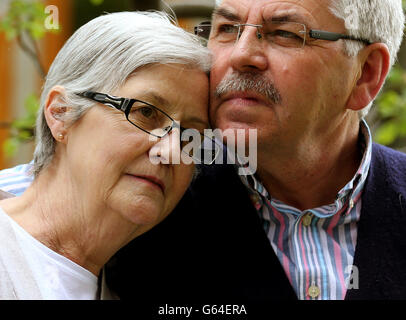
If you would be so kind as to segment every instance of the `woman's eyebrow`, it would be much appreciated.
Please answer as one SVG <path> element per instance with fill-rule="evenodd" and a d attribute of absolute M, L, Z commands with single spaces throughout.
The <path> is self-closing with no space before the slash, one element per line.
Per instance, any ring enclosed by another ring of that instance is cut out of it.
<path fill-rule="evenodd" d="M 212 17 L 213 19 L 215 18 L 222 17 L 227 19 L 228 20 L 237 22 L 241 21 L 241 20 L 240 16 L 225 8 L 217 8 L 215 9 L 214 9 Z"/>
<path fill-rule="evenodd" d="M 156 107 L 161 107 L 170 108 L 171 106 L 170 102 L 165 98 L 155 91 L 150 90 L 141 95 L 142 96 L 141 100 L 147 100 L 145 101 L 154 105 L 157 104 Z"/>
<path fill-rule="evenodd" d="M 144 93 L 141 100 L 146 100 L 146 102 L 150 103 L 161 109 L 162 108 L 165 112 L 169 112 L 172 111 L 173 107 L 169 101 L 158 93 L 154 91 L 150 90 Z M 191 116 L 186 119 L 185 122 L 190 123 L 194 123 L 202 125 L 206 128 L 208 128 L 209 124 L 205 121 L 199 118 L 200 117 Z"/>

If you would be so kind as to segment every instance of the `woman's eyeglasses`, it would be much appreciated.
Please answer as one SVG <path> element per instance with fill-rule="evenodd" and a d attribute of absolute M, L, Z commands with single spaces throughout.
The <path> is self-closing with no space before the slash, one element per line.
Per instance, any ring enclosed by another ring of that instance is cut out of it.
<path fill-rule="evenodd" d="M 222 146 L 219 142 L 201 133 L 196 129 L 184 128 L 177 123 L 174 119 L 161 109 L 147 102 L 136 99 L 125 98 L 97 92 L 87 91 L 76 95 L 104 104 L 104 105 L 114 108 L 123 112 L 130 123 L 139 129 L 149 134 L 158 138 L 162 138 L 171 132 L 173 128 L 178 128 L 180 132 L 180 146 L 181 150 L 192 158 L 196 164 L 212 164 L 220 153 Z"/>

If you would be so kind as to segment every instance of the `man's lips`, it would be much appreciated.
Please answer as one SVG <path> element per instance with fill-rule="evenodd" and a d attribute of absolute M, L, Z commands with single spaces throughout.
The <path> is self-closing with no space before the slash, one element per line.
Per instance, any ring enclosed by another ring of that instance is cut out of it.
<path fill-rule="evenodd" d="M 248 106 L 262 104 L 268 105 L 269 103 L 264 97 L 258 94 L 247 92 L 236 92 L 232 93 L 228 93 L 222 96 L 221 99 L 220 104 L 228 102 L 232 104 L 236 104 L 242 106 Z"/>
<path fill-rule="evenodd" d="M 128 174 L 128 175 L 133 177 L 134 178 L 143 180 L 159 188 L 164 194 L 165 189 L 165 185 L 163 181 L 158 178 L 154 176 L 142 175 Z"/>

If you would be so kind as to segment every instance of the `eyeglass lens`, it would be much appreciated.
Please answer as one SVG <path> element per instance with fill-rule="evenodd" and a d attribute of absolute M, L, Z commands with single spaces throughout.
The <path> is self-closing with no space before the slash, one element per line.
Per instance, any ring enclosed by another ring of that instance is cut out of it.
<path fill-rule="evenodd" d="M 171 129 L 173 124 L 173 120 L 160 110 L 150 105 L 136 101 L 133 105 L 128 113 L 127 117 L 130 122 L 139 127 L 147 131 L 153 135 L 158 137 L 162 137 L 166 135 Z"/>
<path fill-rule="evenodd" d="M 273 21 L 262 25 L 239 24 L 229 23 L 214 23 L 212 26 L 208 24 L 203 24 L 196 27 L 196 34 L 202 37 L 208 38 L 210 36 L 210 40 L 226 43 L 232 43 L 237 41 L 247 27 L 256 27 L 258 33 L 262 34 L 262 37 L 258 37 L 258 40 L 262 38 L 266 41 L 281 46 L 299 48 L 305 46 L 306 28 L 304 24 L 293 22 L 287 22 Z"/>
<path fill-rule="evenodd" d="M 136 126 L 145 130 L 151 134 L 158 137 L 163 137 L 174 127 L 174 121 L 166 114 L 153 106 L 140 102 L 135 102 L 128 113 L 128 120 Z M 182 151 L 195 160 L 196 163 L 202 163 L 209 164 L 214 161 L 219 152 L 219 146 L 210 138 L 203 135 L 196 129 L 184 129 L 180 137 L 180 147 Z"/>

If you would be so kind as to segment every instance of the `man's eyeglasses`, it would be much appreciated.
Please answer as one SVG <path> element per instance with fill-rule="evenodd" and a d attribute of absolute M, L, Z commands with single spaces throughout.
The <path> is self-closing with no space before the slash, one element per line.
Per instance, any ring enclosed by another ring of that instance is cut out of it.
<path fill-rule="evenodd" d="M 307 42 L 318 39 L 319 40 L 336 41 L 340 39 L 359 41 L 368 45 L 372 43 L 365 39 L 358 38 L 343 34 L 319 30 L 307 30 L 306 25 L 296 22 L 272 21 L 263 25 L 231 23 L 216 23 L 213 25 L 209 22 L 203 22 L 195 27 L 195 34 L 203 38 L 223 43 L 234 43 L 238 41 L 246 26 L 253 27 L 257 29 L 256 35 L 258 39 L 262 39 L 271 43 L 284 47 L 299 48 L 303 48 Z"/>
<path fill-rule="evenodd" d="M 218 142 L 194 129 L 186 129 L 179 125 L 174 119 L 161 109 L 147 102 L 140 100 L 113 96 L 108 94 L 86 91 L 77 95 L 103 104 L 121 111 L 125 114 L 127 120 L 133 125 L 139 129 L 157 138 L 162 138 L 171 132 L 173 128 L 178 128 L 180 132 L 180 146 L 181 150 L 191 157 L 197 164 L 212 164 L 218 155 L 222 147 Z"/>

